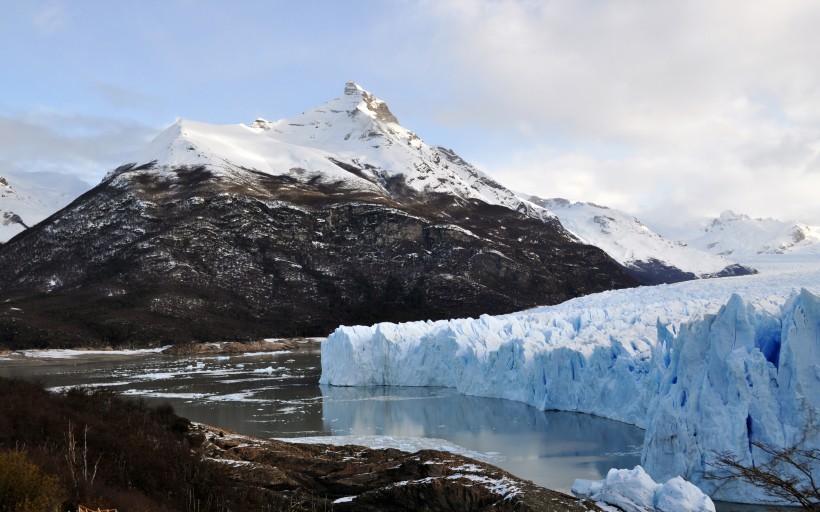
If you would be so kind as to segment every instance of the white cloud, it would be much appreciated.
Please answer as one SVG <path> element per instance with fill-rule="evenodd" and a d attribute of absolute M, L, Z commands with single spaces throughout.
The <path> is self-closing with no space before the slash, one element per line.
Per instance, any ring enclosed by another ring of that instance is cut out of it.
<path fill-rule="evenodd" d="M 528 127 L 517 134 L 536 148 L 521 152 L 509 163 L 493 162 L 488 171 L 512 187 L 539 187 L 536 193 L 596 201 L 636 213 L 659 215 L 661 206 L 682 208 L 695 216 L 732 208 L 755 215 L 792 216 L 820 224 L 820 208 L 813 196 L 820 187 L 817 177 L 820 143 L 820 66 L 816 66 L 816 48 L 820 47 L 820 3 L 808 1 L 761 1 L 741 2 L 701 0 L 687 2 L 559 1 L 500 0 L 492 2 L 458 0 L 427 3 L 440 25 L 442 47 L 450 49 L 445 58 L 456 65 L 454 77 L 475 93 L 473 101 L 452 102 L 445 117 L 492 128 L 499 126 Z"/>
<path fill-rule="evenodd" d="M 123 163 L 158 132 L 158 128 L 142 125 L 133 121 L 103 118 L 67 112 L 39 111 L 24 114 L 0 112 L 0 162 L 6 168 L 27 172 L 42 171 L 69 172 L 90 183 L 97 183 L 108 170 Z"/>

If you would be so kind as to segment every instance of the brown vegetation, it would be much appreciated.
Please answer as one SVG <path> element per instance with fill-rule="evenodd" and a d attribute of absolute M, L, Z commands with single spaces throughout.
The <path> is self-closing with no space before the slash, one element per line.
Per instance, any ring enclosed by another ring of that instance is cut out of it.
<path fill-rule="evenodd" d="M 0 395 L 4 400 L 0 419 L 0 512 L 76 511 L 81 504 L 94 510 L 112 508 L 120 512 L 334 511 L 352 510 L 363 511 L 549 511 L 598 510 L 594 505 L 538 487 L 491 466 L 449 453 L 428 451 L 411 454 L 395 450 L 375 450 L 353 446 L 304 445 L 255 439 L 196 424 L 175 415 L 170 406 L 150 407 L 140 401 L 127 400 L 107 390 L 75 388 L 62 393 L 50 393 L 38 384 L 0 378 Z"/>

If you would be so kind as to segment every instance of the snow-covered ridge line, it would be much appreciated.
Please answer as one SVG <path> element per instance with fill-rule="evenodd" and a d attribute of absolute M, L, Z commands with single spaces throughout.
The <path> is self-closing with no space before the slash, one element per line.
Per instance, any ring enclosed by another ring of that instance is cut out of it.
<path fill-rule="evenodd" d="M 721 215 L 702 227 L 700 234 L 690 240 L 690 244 L 715 254 L 726 255 L 732 259 L 743 262 L 752 259 L 759 254 L 782 254 L 795 253 L 820 254 L 820 226 L 811 226 L 795 221 L 785 221 L 769 218 L 753 218 L 749 216 L 724 210 Z"/>
<path fill-rule="evenodd" d="M 561 198 L 543 199 L 536 196 L 528 196 L 529 200 L 547 209 L 556 215 L 564 227 L 581 241 L 601 248 L 611 257 L 626 267 L 647 265 L 655 261 L 701 278 L 713 277 L 734 264 L 722 256 L 681 243 L 665 239 L 641 223 L 637 218 L 622 211 L 591 203 L 573 202 Z"/>
<path fill-rule="evenodd" d="M 4 243 L 25 229 L 36 224 L 66 205 L 77 196 L 89 189 L 90 185 L 72 176 L 53 172 L 9 172 L 5 169 L 0 177 L 0 243 Z"/>

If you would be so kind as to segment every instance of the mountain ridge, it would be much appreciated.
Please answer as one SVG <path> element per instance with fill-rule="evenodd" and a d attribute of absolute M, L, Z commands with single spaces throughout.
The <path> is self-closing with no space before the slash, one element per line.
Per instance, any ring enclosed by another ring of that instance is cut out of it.
<path fill-rule="evenodd" d="M 496 182 L 486 178 L 453 152 L 429 147 L 407 130 L 395 128 L 388 108 L 369 98 L 376 111 L 361 113 L 360 106 L 371 108 L 357 87 L 355 97 L 343 99 L 353 110 L 318 108 L 345 126 L 323 123 L 315 109 L 306 113 L 320 128 L 297 124 L 296 131 L 325 129 L 340 146 L 332 151 L 287 141 L 273 128 L 284 123 L 216 126 L 182 120 L 160 134 L 136 160 L 108 173 L 100 184 L 57 213 L 0 247 L 0 267 L 10 269 L 0 276 L 0 343 L 9 347 L 90 344 L 150 344 L 299 335 L 325 335 L 339 325 L 472 316 L 513 311 L 537 305 L 560 302 L 579 295 L 638 284 L 600 249 L 577 243 L 546 210 L 522 200 Z M 374 125 L 381 131 L 367 139 Z"/>
<path fill-rule="evenodd" d="M 599 247 L 626 269 L 629 274 L 645 284 L 669 283 L 701 278 L 724 277 L 754 273 L 754 269 L 742 266 L 719 255 L 712 254 L 681 242 L 675 242 L 665 239 L 641 223 L 637 218 L 622 211 L 588 202 L 573 202 L 560 198 L 543 199 L 536 196 L 528 196 L 529 200 L 547 209 L 557 216 L 563 227 L 584 243 Z"/>
<path fill-rule="evenodd" d="M 524 200 L 464 160 L 451 150 L 438 146 L 429 146 L 415 133 L 399 125 L 386 103 L 354 82 L 347 82 L 344 89 L 344 95 L 291 118 L 274 121 L 259 118 L 250 125 L 214 125 L 181 119 L 162 133 L 145 149 L 135 154 L 131 161 L 137 165 L 155 162 L 159 166 L 197 165 L 230 166 L 252 169 L 272 175 L 290 175 L 301 181 L 314 180 L 339 184 L 351 189 L 362 188 L 380 192 L 397 199 L 401 198 L 401 189 L 406 187 L 418 192 L 449 193 L 461 199 L 479 199 L 491 204 L 498 204 L 545 221 L 554 221 L 554 216 L 544 209 Z M 401 187 L 396 186 L 395 181 L 401 181 Z"/>

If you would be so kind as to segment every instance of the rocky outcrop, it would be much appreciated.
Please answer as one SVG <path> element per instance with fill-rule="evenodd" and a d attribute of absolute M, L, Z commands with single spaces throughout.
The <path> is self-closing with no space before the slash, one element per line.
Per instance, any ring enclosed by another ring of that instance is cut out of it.
<path fill-rule="evenodd" d="M 431 450 L 408 453 L 393 449 L 371 449 L 359 446 L 344 446 L 297 444 L 254 438 L 203 425 L 195 425 L 189 435 L 198 447 L 197 451 L 222 468 L 227 468 L 237 492 L 277 494 L 277 500 L 291 503 L 294 510 L 374 511 L 566 511 L 599 510 L 594 504 L 536 486 L 490 465 L 451 453 Z"/>

